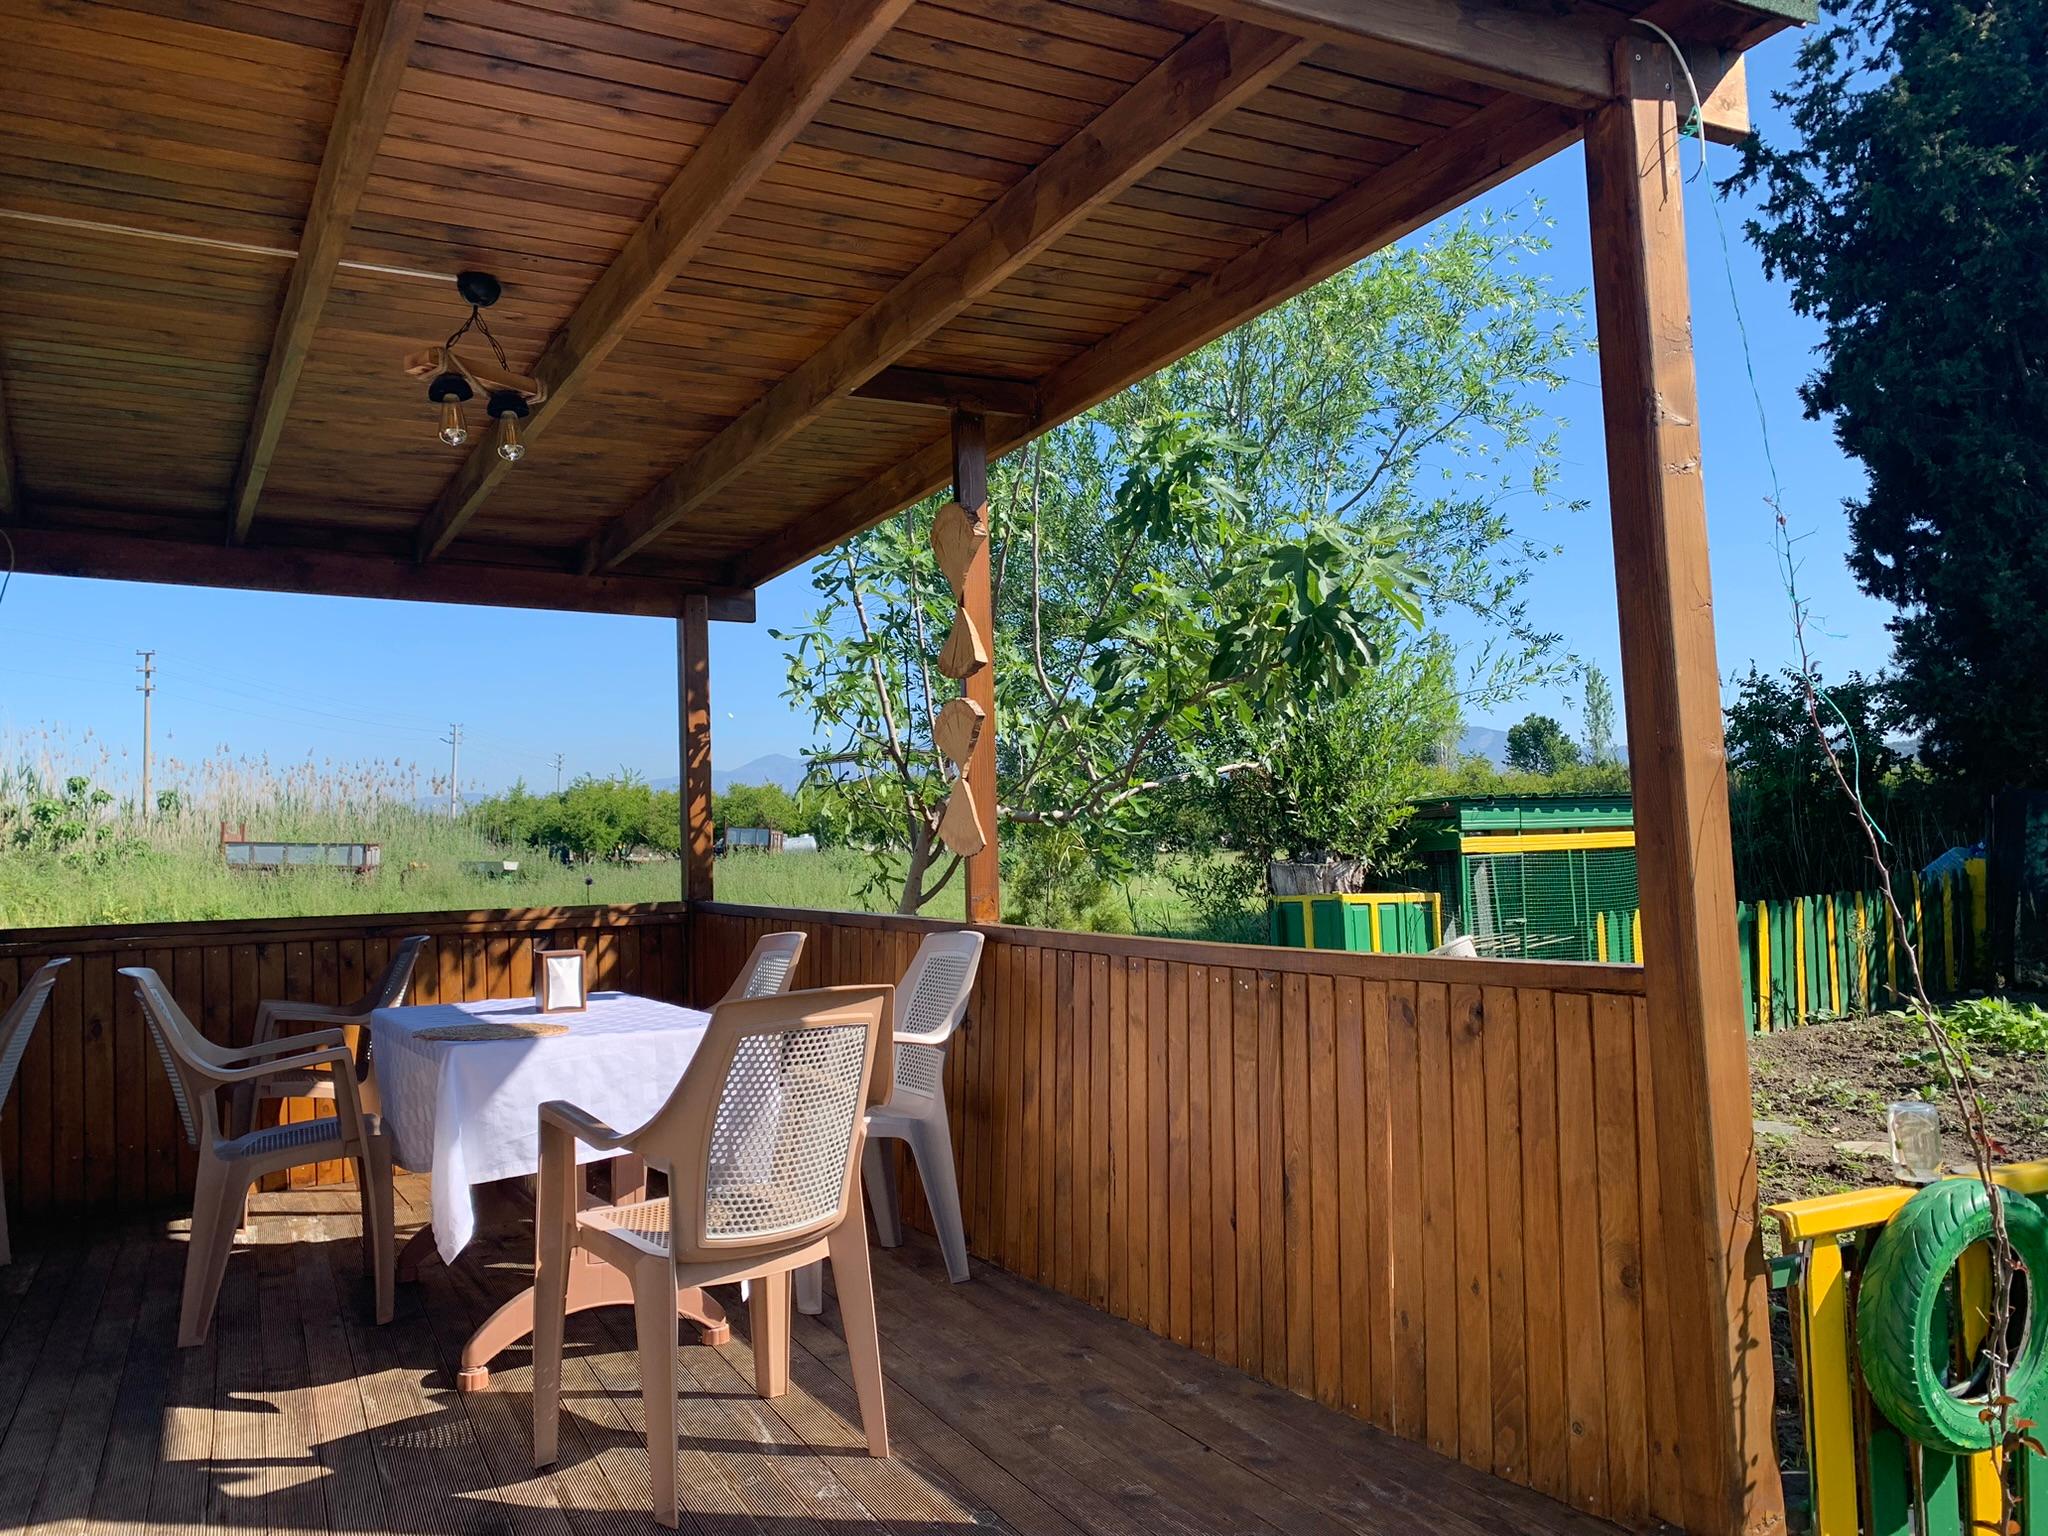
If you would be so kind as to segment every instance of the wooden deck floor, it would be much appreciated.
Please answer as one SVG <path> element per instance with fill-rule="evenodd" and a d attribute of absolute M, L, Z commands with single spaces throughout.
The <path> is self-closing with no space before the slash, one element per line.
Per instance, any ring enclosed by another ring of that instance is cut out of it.
<path fill-rule="evenodd" d="M 307 1191 L 261 1197 L 250 1243 L 232 1262 L 212 1340 L 198 1351 L 172 1348 L 183 1252 L 182 1224 L 41 1236 L 0 1273 L 0 1531 L 486 1532 L 536 1536 L 652 1531 L 630 1314 L 621 1308 L 571 1319 L 562 1461 L 545 1475 L 529 1468 L 529 1382 L 523 1350 L 501 1357 L 490 1391 L 457 1395 L 450 1375 L 465 1334 L 529 1273 L 518 1233 L 472 1247 L 452 1271 L 431 1263 L 420 1284 L 400 1286 L 398 1319 L 389 1328 L 366 1326 L 358 1244 L 347 1194 Z M 928 1241 L 875 1256 L 895 1457 L 879 1462 L 862 1455 L 835 1317 L 799 1321 L 791 1393 L 772 1405 L 755 1398 L 745 1337 L 721 1351 L 684 1346 L 681 1471 L 686 1528 L 716 1536 L 935 1531 L 970 1526 L 1028 1536 L 1254 1533 L 1258 1536 L 1614 1532 L 1541 1497 L 1478 1474 L 1005 1274 L 979 1265 L 973 1284 L 951 1287 Z M 401 1225 L 424 1217 L 422 1182 L 401 1179 Z"/>

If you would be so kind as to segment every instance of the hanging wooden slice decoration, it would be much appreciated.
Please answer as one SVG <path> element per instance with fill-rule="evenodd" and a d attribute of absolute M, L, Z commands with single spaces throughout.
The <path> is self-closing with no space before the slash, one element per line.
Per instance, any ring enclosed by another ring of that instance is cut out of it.
<path fill-rule="evenodd" d="M 967 612 L 962 608 L 956 614 L 953 626 L 939 658 L 938 667 L 942 674 L 954 680 L 963 680 L 988 664 L 989 654 L 986 644 Z"/>
<path fill-rule="evenodd" d="M 942 813 L 938 829 L 939 837 L 949 850 L 962 857 L 971 857 L 981 852 L 986 846 L 973 793 L 966 778 L 962 776 L 955 779 Z"/>
<path fill-rule="evenodd" d="M 975 554 L 987 537 L 986 530 L 955 500 L 941 508 L 934 520 L 931 539 L 938 565 L 956 596 L 961 593 L 966 572 Z"/>
<path fill-rule="evenodd" d="M 939 711 L 934 728 L 935 743 L 949 762 L 964 770 L 983 727 L 985 712 L 977 702 L 963 696 L 952 699 Z"/>

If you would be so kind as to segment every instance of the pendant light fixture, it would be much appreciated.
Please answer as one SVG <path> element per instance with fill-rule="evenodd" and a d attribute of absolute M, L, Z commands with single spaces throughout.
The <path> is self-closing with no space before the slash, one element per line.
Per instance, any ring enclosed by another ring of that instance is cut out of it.
<path fill-rule="evenodd" d="M 525 455 L 525 446 L 521 440 L 519 423 L 531 413 L 526 399 L 514 390 L 499 390 L 492 393 L 487 402 L 487 412 L 498 424 L 497 452 L 499 457 L 509 463 L 517 463 Z"/>
<path fill-rule="evenodd" d="M 440 407 L 440 441 L 451 447 L 459 447 L 468 441 L 468 429 L 463 419 L 462 404 L 473 397 L 474 389 L 461 373 L 450 370 L 437 374 L 428 386 L 428 398 Z"/>
<path fill-rule="evenodd" d="M 507 463 L 517 463 L 526 453 L 519 424 L 530 415 L 531 406 L 544 400 L 547 392 L 537 379 L 512 372 L 505 352 L 484 318 L 483 311 L 496 303 L 503 289 L 495 277 L 483 272 L 466 271 L 456 275 L 457 291 L 470 307 L 468 318 L 440 346 L 422 349 L 404 360 L 407 373 L 428 379 L 427 398 L 438 410 L 438 440 L 451 447 L 461 447 L 469 441 L 469 429 L 463 418 L 463 404 L 482 393 L 487 414 L 496 425 L 496 453 Z M 496 366 L 476 363 L 459 355 L 456 346 L 473 332 L 488 343 Z"/>

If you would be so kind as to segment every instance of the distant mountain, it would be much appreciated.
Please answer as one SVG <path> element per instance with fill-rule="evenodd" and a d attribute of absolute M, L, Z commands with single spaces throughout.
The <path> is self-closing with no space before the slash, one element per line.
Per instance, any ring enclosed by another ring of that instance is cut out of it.
<path fill-rule="evenodd" d="M 773 784 L 793 793 L 805 777 L 806 767 L 801 759 L 777 752 L 757 758 L 736 768 L 723 769 L 715 768 L 711 776 L 714 793 L 722 793 L 734 785 L 752 785 Z"/>
<path fill-rule="evenodd" d="M 1460 754 L 1484 756 L 1498 766 L 1504 766 L 1507 758 L 1508 740 L 1506 730 L 1485 727 L 1469 727 L 1464 730 L 1459 746 Z"/>

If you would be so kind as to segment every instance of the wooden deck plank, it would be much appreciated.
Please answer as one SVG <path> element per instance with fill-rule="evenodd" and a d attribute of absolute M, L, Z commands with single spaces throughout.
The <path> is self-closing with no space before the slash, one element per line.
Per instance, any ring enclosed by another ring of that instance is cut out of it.
<path fill-rule="evenodd" d="M 529 1274 L 530 1232 L 486 1208 L 486 1233 L 450 1268 L 429 1260 L 389 1327 L 370 1326 L 353 1191 L 289 1189 L 257 1197 L 252 1226 L 231 1259 L 210 1344 L 183 1352 L 172 1345 L 185 1248 L 178 1226 L 117 1228 L 86 1247 L 32 1246 L 0 1278 L 0 1341 L 28 1347 L 0 1349 L 0 1527 L 71 1533 L 489 1533 L 493 1536 L 652 1536 L 631 1313 L 621 1307 L 580 1314 L 569 1322 L 561 1460 L 538 1473 L 530 1467 L 530 1358 L 522 1346 L 494 1361 L 491 1389 L 464 1396 L 451 1387 L 463 1340 Z M 969 1285 L 950 1285 L 932 1239 L 914 1231 L 906 1248 L 874 1255 L 894 1455 L 867 1458 L 833 1298 L 823 1319 L 797 1319 L 789 1393 L 769 1403 L 754 1396 L 744 1311 L 729 1347 L 680 1346 L 683 1529 L 705 1536 L 926 1536 L 973 1527 L 1009 1536 L 1280 1536 L 1390 1536 L 1423 1528 L 1456 1536 L 1608 1534 L 1612 1528 L 1177 1345 L 1154 1327 L 1134 1326 L 982 1261 Z M 1357 1071 L 1367 1050 L 1326 1040 L 1320 993 L 1310 998 L 1310 1043 Z M 426 1214 L 425 1180 L 406 1175 L 397 1186 L 402 1229 Z M 1197 1040 L 1182 1065 L 1190 1080 L 1218 1059 L 1220 1047 Z M 1341 1037 L 1356 1029 L 1353 998 L 1334 996 L 1331 1023 Z M 1231 1000 L 1214 975 L 1188 979 L 1211 1005 Z M 1356 1111 L 1341 1091 L 1329 1109 L 1341 1128 Z M 1188 1140 L 1214 1146 L 1191 1116 Z"/>

